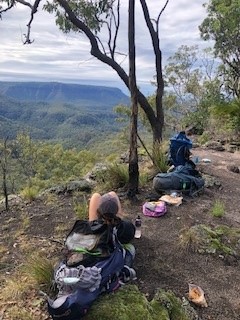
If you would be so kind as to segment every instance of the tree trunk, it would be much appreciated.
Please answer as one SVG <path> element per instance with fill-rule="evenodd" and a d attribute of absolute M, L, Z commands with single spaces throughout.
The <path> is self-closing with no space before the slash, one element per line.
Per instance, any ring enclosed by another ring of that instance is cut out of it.
<path fill-rule="evenodd" d="M 4 141 L 3 150 L 3 159 L 1 160 L 0 161 L 2 169 L 2 176 L 3 180 L 2 184 L 3 188 L 3 192 L 5 200 L 5 208 L 7 212 L 9 210 L 8 197 L 7 180 L 7 169 L 8 165 L 7 154 L 7 142 L 8 138 L 7 137 Z"/>
<path fill-rule="evenodd" d="M 138 105 L 137 92 L 136 77 L 135 54 L 135 0 L 129 0 L 129 22 L 128 29 L 129 51 L 129 86 L 131 94 L 131 121 L 130 140 L 129 163 L 129 179 L 128 190 L 127 194 L 130 199 L 134 199 L 138 191 L 139 179 L 138 154 L 137 147 L 137 135 L 138 113 Z"/>
<path fill-rule="evenodd" d="M 157 87 L 156 94 L 156 120 L 154 125 L 152 125 L 153 133 L 153 143 L 157 142 L 161 142 L 162 138 L 162 132 L 164 124 L 164 114 L 162 102 L 163 95 L 164 89 L 164 84 L 162 70 L 162 53 L 160 49 L 159 37 L 158 28 L 159 19 L 161 14 L 166 7 L 168 0 L 158 17 L 157 23 L 156 30 L 154 28 L 149 13 L 147 5 L 145 0 L 140 0 L 145 20 L 152 40 L 152 44 L 154 51 L 155 56 L 156 76 Z"/>

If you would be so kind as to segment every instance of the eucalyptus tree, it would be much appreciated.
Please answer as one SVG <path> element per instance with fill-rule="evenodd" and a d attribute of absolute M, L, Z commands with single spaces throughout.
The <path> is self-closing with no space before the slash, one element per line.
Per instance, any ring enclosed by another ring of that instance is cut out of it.
<path fill-rule="evenodd" d="M 213 40 L 214 44 L 214 50 L 216 57 L 220 58 L 223 62 L 222 71 L 225 81 L 225 85 L 229 92 L 234 96 L 240 98 L 240 26 L 240 0 L 210 0 L 208 4 L 206 4 L 208 15 L 203 21 L 199 28 L 201 33 L 201 37 L 206 41 Z"/>
<path fill-rule="evenodd" d="M 11 152 L 7 144 L 8 137 L 6 137 L 0 144 L 0 166 L 2 177 L 2 189 L 5 201 L 5 208 L 7 212 L 9 210 L 8 197 L 8 187 L 7 182 L 9 173 L 9 169 L 10 165 L 9 166 Z"/>
<path fill-rule="evenodd" d="M 138 104 L 137 95 L 136 72 L 136 67 L 135 60 L 136 56 L 135 41 L 135 0 L 129 0 L 129 9 L 128 28 L 129 66 L 129 85 L 131 96 L 131 122 L 130 139 L 129 162 L 129 174 L 128 197 L 133 199 L 138 191 L 139 179 L 138 154 L 137 149 L 137 143 L 138 121 Z"/>
<path fill-rule="evenodd" d="M 30 16 L 24 42 L 26 44 L 32 43 L 31 34 L 31 28 L 34 21 L 34 16 L 40 8 L 40 4 L 44 3 L 42 9 L 47 11 L 56 17 L 55 21 L 60 30 L 66 33 L 73 31 L 82 33 L 86 36 L 90 44 L 90 54 L 113 69 L 117 73 L 128 89 L 130 88 L 128 72 L 121 67 L 121 62 L 117 61 L 116 57 L 118 53 L 116 49 L 120 26 L 120 10 L 121 0 L 90 0 L 92 1 L 76 0 L 67 1 L 65 0 L 55 0 L 43 2 L 43 0 L 28 1 L 26 0 L 0 0 L 0 15 L 9 10 L 13 9 L 17 4 L 27 6 L 30 11 Z M 160 49 L 159 38 L 159 26 L 160 18 L 167 5 L 170 0 L 166 0 L 164 5 L 157 15 L 156 19 L 151 18 L 146 0 L 140 0 L 147 28 L 151 38 L 153 52 L 155 56 L 155 69 L 157 85 L 155 104 L 155 108 L 152 108 L 144 94 L 138 88 L 137 93 L 137 101 L 146 114 L 151 126 L 153 135 L 153 141 L 161 141 L 164 121 L 164 115 L 162 101 L 164 85 L 162 73 L 162 53 Z M 106 32 L 109 36 L 105 46 L 102 36 L 104 34 L 106 38 Z"/>
<path fill-rule="evenodd" d="M 179 130 L 177 127 L 179 123 L 183 126 L 192 125 L 196 127 L 199 131 L 203 131 L 207 125 L 209 117 L 210 107 L 214 104 L 221 102 L 223 96 L 221 92 L 222 84 L 221 79 L 219 76 L 218 65 L 213 56 L 211 49 L 199 50 L 198 46 L 181 46 L 174 55 L 168 58 L 166 66 L 164 68 L 164 74 L 166 85 L 166 92 L 164 97 L 166 124 L 170 124 Z"/>

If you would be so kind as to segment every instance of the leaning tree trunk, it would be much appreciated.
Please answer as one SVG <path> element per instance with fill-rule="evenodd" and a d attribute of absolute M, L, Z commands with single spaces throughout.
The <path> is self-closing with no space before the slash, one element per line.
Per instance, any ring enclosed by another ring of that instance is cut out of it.
<path fill-rule="evenodd" d="M 106 64 L 116 71 L 119 76 L 130 91 L 130 75 L 127 75 L 123 68 L 112 58 L 108 56 L 99 49 L 98 43 L 96 37 L 83 21 L 77 18 L 77 17 L 69 5 L 68 1 L 64 0 L 56 0 L 62 7 L 65 10 L 67 18 L 73 23 L 73 25 L 83 32 L 86 35 L 90 42 L 91 48 L 91 55 L 95 57 L 99 60 Z M 148 119 L 152 129 L 153 133 L 153 142 L 160 141 L 162 140 L 163 118 L 161 118 L 162 110 L 162 104 L 155 106 L 160 109 L 156 116 L 154 111 L 147 99 L 145 95 L 137 88 L 137 99 L 139 104 L 145 113 Z M 156 102 L 159 103 L 159 97 L 161 100 L 162 94 L 159 95 L 159 89 L 157 93 L 158 97 Z M 154 41 L 155 45 L 158 44 Z M 151 20 L 149 16 L 149 22 Z M 163 86 L 161 89 L 163 90 Z"/>
<path fill-rule="evenodd" d="M 144 16 L 150 35 L 155 56 L 156 78 L 157 87 L 156 94 L 156 118 L 153 125 L 151 122 L 153 133 L 153 144 L 161 142 L 162 138 L 162 134 L 164 123 L 164 114 L 162 102 L 163 95 L 164 89 L 164 83 L 162 69 L 162 53 L 160 48 L 159 33 L 159 20 L 169 1 L 170 0 L 166 0 L 165 6 L 162 9 L 158 16 L 156 23 L 156 30 L 154 29 L 152 21 L 150 17 L 148 8 L 146 0 L 140 0 Z"/>
<path fill-rule="evenodd" d="M 137 146 L 137 134 L 138 112 L 138 106 L 137 91 L 136 78 L 135 55 L 135 0 L 129 0 L 129 22 L 128 29 L 129 51 L 129 86 L 131 94 L 131 115 L 130 138 L 129 165 L 129 180 L 127 196 L 131 199 L 135 198 L 138 191 L 139 177 L 138 157 Z"/>

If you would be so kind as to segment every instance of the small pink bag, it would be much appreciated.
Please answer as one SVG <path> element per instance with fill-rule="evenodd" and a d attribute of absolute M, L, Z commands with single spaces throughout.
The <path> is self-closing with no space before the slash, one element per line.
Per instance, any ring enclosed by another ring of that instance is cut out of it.
<path fill-rule="evenodd" d="M 145 216 L 154 217 L 159 217 L 164 215 L 167 211 L 167 207 L 165 202 L 160 200 L 159 201 L 149 202 L 145 202 L 143 205 L 143 213 Z"/>

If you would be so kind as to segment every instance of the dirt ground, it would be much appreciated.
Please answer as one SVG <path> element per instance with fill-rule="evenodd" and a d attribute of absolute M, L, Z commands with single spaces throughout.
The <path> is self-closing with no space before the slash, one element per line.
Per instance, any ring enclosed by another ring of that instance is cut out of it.
<path fill-rule="evenodd" d="M 193 150 L 193 155 L 197 155 L 201 159 L 206 158 L 211 159 L 210 163 L 200 163 L 196 166 L 201 172 L 212 175 L 221 183 L 221 187 L 215 186 L 211 188 L 205 188 L 201 194 L 193 198 L 185 197 L 183 203 L 179 207 L 169 206 L 166 214 L 159 218 L 151 218 L 143 216 L 142 211 L 142 205 L 146 200 L 146 196 L 151 190 L 141 190 L 138 203 L 132 204 L 122 200 L 124 211 L 129 219 L 134 220 L 137 214 L 142 214 L 142 238 L 133 240 L 136 248 L 136 258 L 134 264 L 138 278 L 135 282 L 143 293 L 150 299 L 158 288 L 170 289 L 179 297 L 187 297 L 188 289 L 188 283 L 193 283 L 199 286 L 204 290 L 208 305 L 207 309 L 194 306 L 202 320 L 234 320 L 240 319 L 240 297 L 239 293 L 240 281 L 239 262 L 238 258 L 198 254 L 187 250 L 179 249 L 179 233 L 184 229 L 202 223 L 212 227 L 220 224 L 224 224 L 229 226 L 240 227 L 239 197 L 240 193 L 240 174 L 231 172 L 227 168 L 228 164 L 240 167 L 240 153 L 219 152 L 197 148 Z M 28 204 L 21 203 L 11 208 L 10 212 L 1 211 L 0 217 L 1 221 L 1 234 L 0 243 L 1 255 L 0 266 L 1 272 L 0 285 L 4 286 L 6 278 L 11 278 L 17 267 L 24 262 L 27 242 L 50 257 L 56 259 L 60 258 L 61 245 L 57 241 L 62 242 L 64 237 L 73 224 L 76 218 L 74 211 L 74 202 L 72 196 L 45 196 Z M 220 200 L 225 204 L 226 212 L 222 218 L 213 217 L 209 212 L 216 198 Z M 50 319 L 46 313 L 41 316 L 42 320 Z M 5 320 L 3 312 L 1 319 Z"/>

